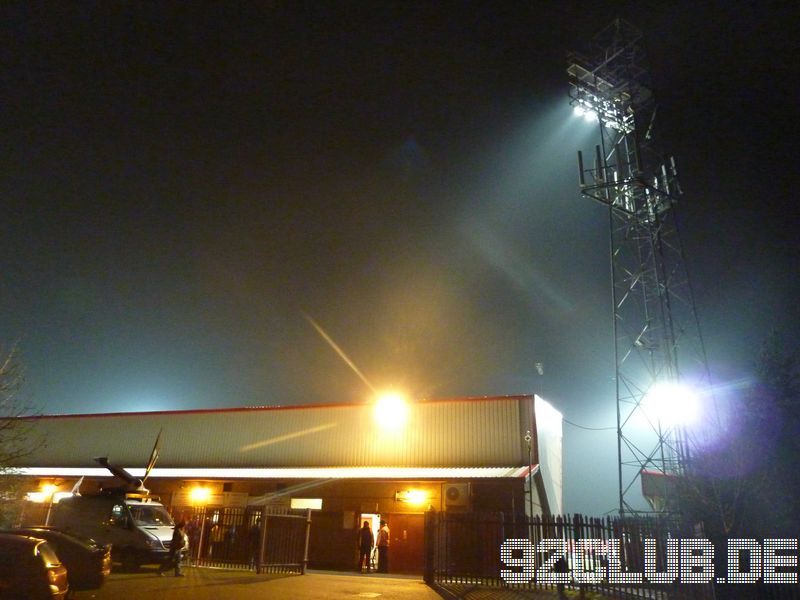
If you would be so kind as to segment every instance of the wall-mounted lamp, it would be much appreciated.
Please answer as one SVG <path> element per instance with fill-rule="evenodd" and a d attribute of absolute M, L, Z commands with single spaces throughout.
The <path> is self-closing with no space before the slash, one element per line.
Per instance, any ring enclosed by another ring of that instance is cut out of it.
<path fill-rule="evenodd" d="M 428 494 L 425 490 L 415 489 L 408 490 L 398 491 L 395 494 L 395 501 L 418 505 L 424 504 L 428 499 Z"/>
<path fill-rule="evenodd" d="M 191 489 L 189 493 L 190 500 L 193 505 L 206 504 L 209 500 L 211 496 L 211 492 L 209 488 L 205 487 L 197 486 Z"/>

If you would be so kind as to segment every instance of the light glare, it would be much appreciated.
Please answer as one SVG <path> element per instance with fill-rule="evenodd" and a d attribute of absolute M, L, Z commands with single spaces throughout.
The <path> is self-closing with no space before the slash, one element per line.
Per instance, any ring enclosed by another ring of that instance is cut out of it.
<path fill-rule="evenodd" d="M 698 400 L 693 391 L 686 387 L 676 383 L 657 383 L 650 390 L 642 401 L 643 408 L 648 415 L 668 427 L 682 425 L 689 425 L 696 421 L 699 411 Z"/>
<path fill-rule="evenodd" d="M 205 487 L 198 486 L 191 489 L 189 494 L 192 504 L 203 504 L 207 502 L 210 498 L 211 493 L 209 489 Z"/>
<path fill-rule="evenodd" d="M 413 489 L 408 491 L 408 502 L 412 504 L 420 504 L 424 503 L 427 499 L 427 495 L 424 490 Z"/>
<path fill-rule="evenodd" d="M 397 429 L 405 425 L 408 418 L 409 407 L 402 394 L 395 392 L 387 392 L 380 395 L 377 400 L 375 405 L 374 414 L 375 419 L 378 425 L 386 429 Z"/>
<path fill-rule="evenodd" d="M 421 489 L 410 489 L 408 490 L 400 491 L 396 492 L 395 499 L 398 501 L 414 505 L 423 505 L 428 499 L 428 495 L 426 491 Z"/>

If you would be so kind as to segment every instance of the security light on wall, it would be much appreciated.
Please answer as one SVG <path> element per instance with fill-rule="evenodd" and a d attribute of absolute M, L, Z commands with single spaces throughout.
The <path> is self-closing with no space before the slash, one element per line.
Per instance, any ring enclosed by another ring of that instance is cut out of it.
<path fill-rule="evenodd" d="M 395 501 L 418 505 L 423 504 L 428 500 L 428 495 L 425 490 L 415 489 L 408 489 L 410 490 L 397 491 L 395 494 Z"/>

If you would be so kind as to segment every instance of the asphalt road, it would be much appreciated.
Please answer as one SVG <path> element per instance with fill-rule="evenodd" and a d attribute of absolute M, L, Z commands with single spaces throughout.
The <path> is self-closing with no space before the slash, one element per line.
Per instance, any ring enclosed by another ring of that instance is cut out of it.
<path fill-rule="evenodd" d="M 123 598 L 135 598 L 139 600 L 262 600 L 266 598 L 273 600 L 351 600 L 375 598 L 381 600 L 440 600 L 440 596 L 432 590 L 418 577 L 412 577 L 371 574 L 364 575 L 315 571 L 302 575 L 260 575 L 250 572 L 186 567 L 184 571 L 185 577 L 177 578 L 170 574 L 160 577 L 155 570 L 144 569 L 137 573 L 113 573 L 100 590 L 76 592 L 75 600 L 119 600 Z"/>

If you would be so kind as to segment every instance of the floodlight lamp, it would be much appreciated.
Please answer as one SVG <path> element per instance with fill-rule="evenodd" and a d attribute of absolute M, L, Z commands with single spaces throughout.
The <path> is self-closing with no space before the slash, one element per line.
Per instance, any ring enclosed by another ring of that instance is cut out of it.
<path fill-rule="evenodd" d="M 377 399 L 374 408 L 374 416 L 377 423 L 384 429 L 399 429 L 404 425 L 408 419 L 409 407 L 403 395 L 397 392 L 391 391 L 380 394 Z"/>
<path fill-rule="evenodd" d="M 577 104 L 573 107 L 573 111 L 576 116 L 582 116 L 584 115 L 586 111 L 583 106 L 579 105 L 581 104 Z"/>
<path fill-rule="evenodd" d="M 643 410 L 651 417 L 667 427 L 683 426 L 690 425 L 696 421 L 699 415 L 699 404 L 696 394 L 689 388 L 681 384 L 664 382 L 655 384 L 646 395 L 642 401 Z"/>

